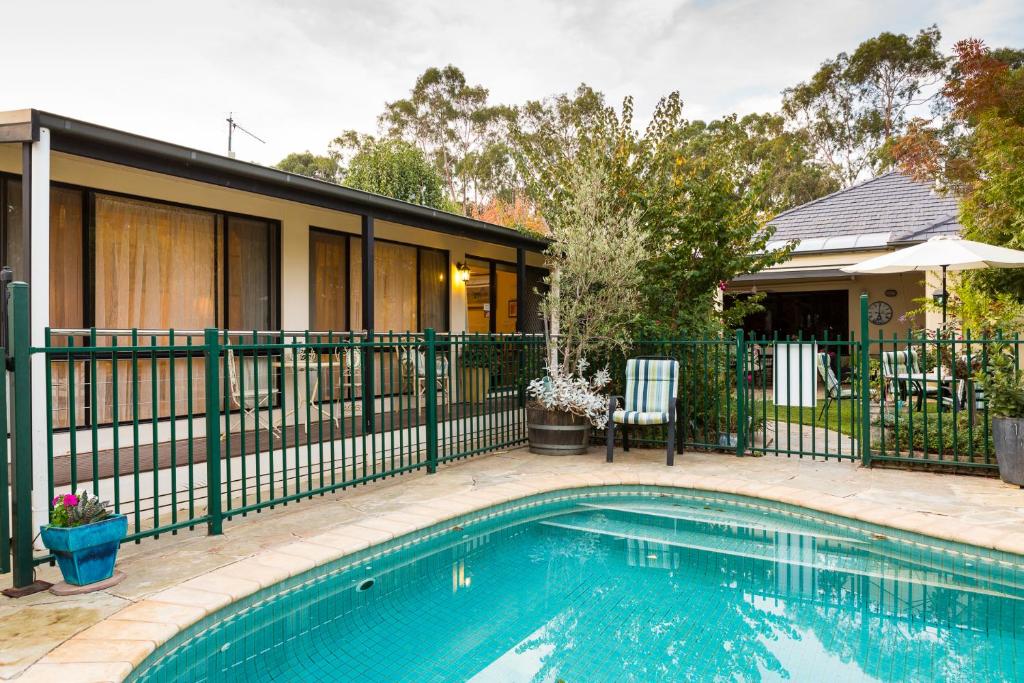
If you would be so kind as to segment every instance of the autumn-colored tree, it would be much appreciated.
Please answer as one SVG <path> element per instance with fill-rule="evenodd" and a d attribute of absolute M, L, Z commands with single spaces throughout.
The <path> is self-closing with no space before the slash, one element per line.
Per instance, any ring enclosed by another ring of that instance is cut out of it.
<path fill-rule="evenodd" d="M 550 230 L 535 204 L 521 195 L 516 195 L 510 202 L 498 197 L 493 198 L 490 202 L 478 209 L 472 216 L 476 219 L 525 231 L 546 235 L 550 234 Z"/>
<path fill-rule="evenodd" d="M 895 157 L 905 171 L 919 178 L 934 180 L 962 198 L 960 218 L 966 238 L 1024 250 L 1024 51 L 1011 49 L 991 50 L 981 40 L 969 39 L 956 43 L 953 50 L 955 59 L 942 93 L 948 104 L 949 119 L 937 125 L 915 122 L 893 148 Z M 984 270 L 965 274 L 961 286 L 963 299 L 977 303 L 986 294 L 992 304 L 1007 294 L 1024 303 L 1024 273 L 1014 270 Z M 974 309 L 983 310 L 987 305 L 974 305 Z"/>

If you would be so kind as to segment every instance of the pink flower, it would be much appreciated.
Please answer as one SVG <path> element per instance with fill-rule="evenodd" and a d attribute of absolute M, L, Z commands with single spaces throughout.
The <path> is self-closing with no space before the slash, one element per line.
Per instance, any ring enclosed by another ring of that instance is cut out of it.
<path fill-rule="evenodd" d="M 65 506 L 70 507 L 74 507 L 78 505 L 79 501 L 78 497 L 74 493 L 70 493 L 65 495 L 63 501 Z"/>
<path fill-rule="evenodd" d="M 721 291 L 725 291 L 727 287 L 727 282 L 724 280 L 720 280 L 718 284 L 718 286 Z"/>
<path fill-rule="evenodd" d="M 56 495 L 51 502 L 51 506 L 55 506 L 62 501 L 62 496 L 60 495 Z"/>

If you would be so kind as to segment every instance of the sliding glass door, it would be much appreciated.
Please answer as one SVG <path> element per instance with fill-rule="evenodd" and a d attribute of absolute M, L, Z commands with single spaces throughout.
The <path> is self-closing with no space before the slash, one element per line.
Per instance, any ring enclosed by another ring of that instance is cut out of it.
<path fill-rule="evenodd" d="M 515 332 L 518 315 L 517 286 L 517 273 L 514 265 L 498 261 L 469 257 L 466 262 L 470 272 L 470 277 L 467 283 L 467 331 L 473 333 L 511 334 Z"/>

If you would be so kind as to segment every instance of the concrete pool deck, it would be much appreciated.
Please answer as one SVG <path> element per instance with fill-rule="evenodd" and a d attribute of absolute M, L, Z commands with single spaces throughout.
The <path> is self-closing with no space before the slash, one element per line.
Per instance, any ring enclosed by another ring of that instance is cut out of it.
<path fill-rule="evenodd" d="M 51 681 L 56 677 L 81 681 L 120 681 L 153 650 L 183 628 L 231 602 L 297 573 L 394 537 L 479 509 L 517 498 L 558 489 L 617 484 L 643 484 L 684 487 L 764 498 L 941 538 L 1024 555 L 1024 490 L 990 478 L 885 469 L 864 469 L 853 463 L 767 456 L 739 458 L 727 454 L 689 453 L 677 457 L 675 468 L 665 467 L 663 450 L 617 451 L 615 463 L 605 464 L 603 450 L 595 447 L 586 456 L 538 457 L 522 449 L 485 455 L 440 467 L 436 475 L 415 473 L 225 521 L 223 536 L 207 536 L 203 528 L 123 547 L 118 565 L 128 578 L 104 592 L 60 598 L 47 592 L 15 600 L 0 597 L 0 680 Z M 59 581 L 57 568 L 39 567 L 38 578 Z M 10 575 L 0 577 L 0 587 L 10 585 Z"/>

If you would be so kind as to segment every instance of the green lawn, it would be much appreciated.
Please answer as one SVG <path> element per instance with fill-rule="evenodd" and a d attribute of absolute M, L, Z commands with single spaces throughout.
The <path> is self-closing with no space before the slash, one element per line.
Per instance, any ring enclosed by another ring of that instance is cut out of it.
<path fill-rule="evenodd" d="M 855 416 L 859 419 L 859 405 L 855 406 L 853 400 L 845 399 L 841 402 L 833 401 L 826 412 L 821 416 L 821 404 L 813 408 L 806 408 L 778 406 L 777 420 L 779 424 L 786 424 L 788 419 L 789 423 L 796 424 L 811 425 L 833 431 L 838 431 L 849 436 L 855 436 L 854 420 Z M 776 406 L 770 401 L 766 401 L 764 415 L 770 426 L 776 422 Z M 931 401 L 926 403 L 925 409 L 929 414 L 929 422 L 934 423 L 934 417 L 938 412 L 938 405 Z M 907 424 L 908 407 L 906 405 L 900 415 L 900 424 Z M 922 413 L 914 412 L 914 423 L 922 419 Z M 891 415 L 893 409 L 891 405 L 886 405 L 886 414 Z M 760 403 L 755 397 L 756 409 Z"/>
<path fill-rule="evenodd" d="M 841 405 L 837 402 L 833 402 L 825 413 L 821 414 L 821 406 L 800 408 L 796 407 L 776 406 L 769 400 L 765 405 L 764 417 L 769 425 L 790 423 L 795 424 L 812 425 L 832 431 L 838 431 L 850 436 L 854 436 L 854 404 L 850 401 L 844 400 Z"/>

